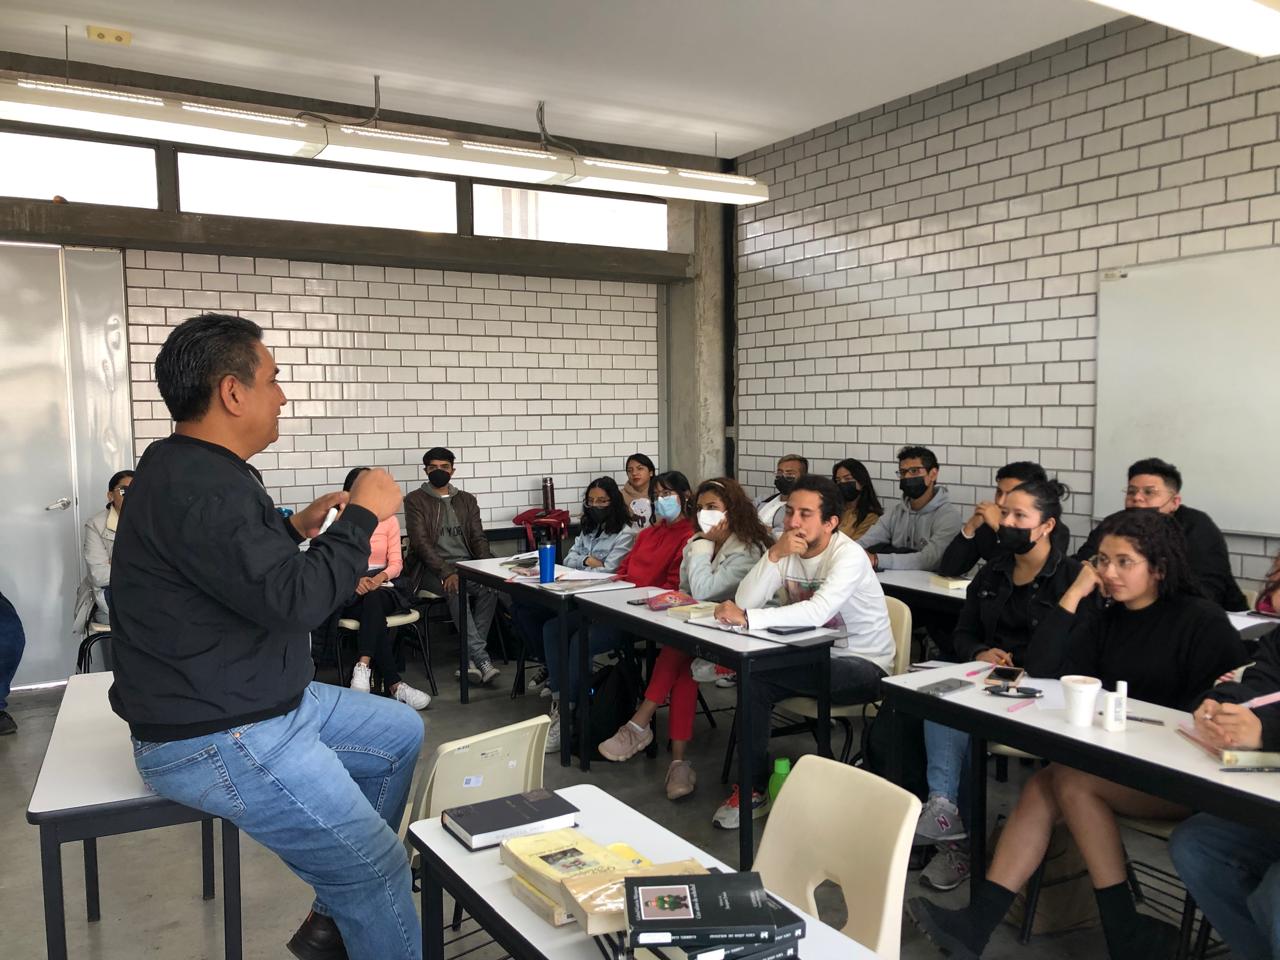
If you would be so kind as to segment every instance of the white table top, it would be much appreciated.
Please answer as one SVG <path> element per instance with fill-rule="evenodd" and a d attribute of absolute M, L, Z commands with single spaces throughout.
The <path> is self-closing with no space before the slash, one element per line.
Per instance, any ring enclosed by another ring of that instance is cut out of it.
<path fill-rule="evenodd" d="M 944 698 L 947 702 L 978 712 L 998 716 L 1049 733 L 1114 752 L 1118 762 L 1131 758 L 1166 767 L 1242 794 L 1262 798 L 1280 805 L 1280 774 L 1254 773 L 1223 773 L 1218 762 L 1176 732 L 1179 723 L 1191 723 L 1191 714 L 1129 698 L 1129 714 L 1165 721 L 1163 727 L 1130 721 L 1124 732 L 1108 732 L 1102 729 L 1100 716 L 1090 728 L 1077 727 L 1067 723 L 1064 709 L 1041 709 L 1039 703 L 1010 713 L 1009 708 L 1026 702 L 988 695 L 981 690 L 982 676 L 966 677 L 965 673 L 990 666 L 980 662 L 964 664 L 888 677 L 882 683 L 913 690 L 926 684 L 953 677 L 977 682 L 972 690 L 949 695 Z M 1028 678 L 1024 682 L 1028 687 L 1044 686 L 1046 682 Z M 1102 709 L 1100 696 L 1096 710 Z"/>
<path fill-rule="evenodd" d="M 1246 612 L 1228 612 L 1228 618 L 1240 633 L 1243 639 L 1252 639 L 1260 637 L 1280 626 L 1280 620 L 1272 618 L 1252 615 Z"/>
<path fill-rule="evenodd" d="M 511 557 L 502 557 L 476 560 L 459 561 L 456 566 L 470 573 L 482 574 L 507 580 L 519 585 L 536 588 L 541 587 L 538 577 L 517 576 L 516 569 L 503 565 L 504 561 L 509 561 Z M 582 572 L 560 564 L 556 564 L 554 570 L 556 577 L 564 576 L 568 579 L 573 579 L 573 575 Z M 568 592 L 567 596 L 577 597 L 582 594 Z M 546 591 L 553 595 L 560 595 L 555 591 Z M 622 588 L 613 588 L 613 590 L 602 592 L 612 592 Z M 602 583 L 609 582 L 601 579 Z"/>
<path fill-rule="evenodd" d="M 659 626 L 679 632 L 701 641 L 714 643 L 727 649 L 742 653 L 749 653 L 773 649 L 798 641 L 828 636 L 834 632 L 823 627 L 793 635 L 774 635 L 764 631 L 738 632 L 693 625 L 670 616 L 664 611 L 652 611 L 646 605 L 632 606 L 628 601 L 667 592 L 659 588 L 634 588 L 633 589 L 581 594 L 576 597 L 581 604 L 607 608 L 635 620 L 638 629 L 645 625 Z"/>
<path fill-rule="evenodd" d="M 143 782 L 134 765 L 131 741 L 127 724 L 110 709 L 107 692 L 113 681 L 113 673 L 106 672 L 72 676 L 68 681 L 28 809 L 30 817 L 156 797 Z"/>
<path fill-rule="evenodd" d="M 877 572 L 877 577 L 882 585 L 901 588 L 934 595 L 952 600 L 959 606 L 963 604 L 967 592 L 962 589 L 950 589 L 936 586 L 930 583 L 930 578 L 935 575 L 934 572 L 921 570 L 886 570 Z"/>
<path fill-rule="evenodd" d="M 438 818 L 414 822 L 408 829 L 418 843 L 432 850 L 442 861 L 499 914 L 508 920 L 541 953 L 556 960 L 599 960 L 601 954 L 592 939 L 585 936 L 576 923 L 554 928 L 513 896 L 510 885 L 511 870 L 500 862 L 498 847 L 472 853 L 443 829 Z M 580 809 L 579 831 L 599 843 L 625 842 L 656 863 L 692 858 L 707 866 L 729 871 L 733 869 L 593 785 L 580 784 L 555 791 Z M 799 943 L 799 957 L 805 960 L 872 960 L 876 954 L 813 917 L 806 917 L 807 934 Z"/>

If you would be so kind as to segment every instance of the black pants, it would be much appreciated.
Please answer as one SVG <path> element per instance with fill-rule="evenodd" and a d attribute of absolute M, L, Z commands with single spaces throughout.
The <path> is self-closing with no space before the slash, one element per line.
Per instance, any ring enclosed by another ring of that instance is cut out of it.
<path fill-rule="evenodd" d="M 751 701 L 752 725 L 747 742 L 739 744 L 739 750 L 750 750 L 754 775 L 753 789 L 764 791 L 772 771 L 768 758 L 772 707 L 776 703 L 793 696 L 817 697 L 816 670 L 805 665 L 751 676 L 746 692 Z M 830 666 L 831 704 L 841 706 L 873 702 L 879 698 L 881 681 L 887 675 L 875 663 L 858 656 L 832 656 Z"/>
<path fill-rule="evenodd" d="M 370 657 L 375 668 L 388 688 L 400 682 L 401 677 L 397 668 L 392 631 L 386 624 L 386 618 L 399 607 L 399 599 L 393 589 L 379 588 L 354 598 L 344 609 L 343 616 L 359 620 L 360 626 L 357 635 L 357 655 Z"/>

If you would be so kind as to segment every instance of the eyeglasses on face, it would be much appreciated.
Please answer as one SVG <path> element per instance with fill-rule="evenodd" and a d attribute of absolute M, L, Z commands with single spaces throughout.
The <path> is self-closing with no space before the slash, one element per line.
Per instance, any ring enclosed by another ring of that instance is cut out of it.
<path fill-rule="evenodd" d="M 1097 570 L 1103 572 L 1113 565 L 1122 574 L 1126 574 L 1140 565 L 1147 563 L 1147 560 L 1139 558 L 1121 557 L 1114 559 L 1100 555 L 1095 555 L 1087 561 Z"/>
<path fill-rule="evenodd" d="M 929 470 L 922 466 L 915 466 L 900 469 L 896 471 L 896 475 L 900 478 L 908 478 L 925 476 Z"/>
<path fill-rule="evenodd" d="M 1150 486 L 1142 487 L 1129 486 L 1125 488 L 1124 492 L 1125 496 L 1130 498 L 1142 496 L 1148 499 L 1156 498 L 1165 495 L 1166 491 L 1163 488 Z"/>

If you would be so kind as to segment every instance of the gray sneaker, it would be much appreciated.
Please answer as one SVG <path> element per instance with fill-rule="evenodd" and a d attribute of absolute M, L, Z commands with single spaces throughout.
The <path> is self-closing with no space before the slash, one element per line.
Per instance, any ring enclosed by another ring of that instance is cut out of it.
<path fill-rule="evenodd" d="M 553 700 L 550 712 L 551 723 L 549 727 L 544 752 L 549 754 L 559 752 L 561 748 L 561 720 L 558 700 Z"/>
<path fill-rule="evenodd" d="M 936 851 L 933 858 L 921 874 L 920 881 L 926 887 L 943 892 L 953 890 L 968 879 L 970 875 L 970 857 L 965 845 L 953 842 L 944 842 L 936 845 Z"/>
<path fill-rule="evenodd" d="M 915 833 L 916 838 L 931 841 L 952 841 L 967 838 L 968 834 L 965 828 L 956 805 L 950 800 L 938 794 L 930 796 L 919 817 Z"/>
<path fill-rule="evenodd" d="M 469 676 L 475 678 L 478 673 L 478 678 L 474 681 L 481 684 L 487 684 L 498 676 L 500 672 L 498 668 L 488 658 L 475 663 L 473 668 L 476 672 L 476 674 L 472 674 L 469 669 Z"/>

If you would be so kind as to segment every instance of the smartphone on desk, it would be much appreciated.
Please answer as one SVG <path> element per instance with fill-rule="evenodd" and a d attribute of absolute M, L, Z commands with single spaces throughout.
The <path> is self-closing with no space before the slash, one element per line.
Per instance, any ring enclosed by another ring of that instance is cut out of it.
<path fill-rule="evenodd" d="M 1012 666 L 994 666 L 988 673 L 984 679 L 984 685 L 991 686 L 1005 685 L 1010 686 L 1016 686 L 1025 677 L 1025 670 L 1021 668 Z"/>
<path fill-rule="evenodd" d="M 924 685 L 918 688 L 918 692 L 923 694 L 940 697 L 946 696 L 973 687 L 972 682 L 956 678 L 952 678 Z"/>
<path fill-rule="evenodd" d="M 818 628 L 803 626 L 776 626 L 767 628 L 767 632 L 777 635 L 784 636 L 810 632 Z"/>
<path fill-rule="evenodd" d="M 640 598 L 632 599 L 626 601 L 627 605 L 632 606 L 643 606 L 647 604 L 648 598 L 646 597 L 642 597 Z"/>

